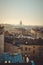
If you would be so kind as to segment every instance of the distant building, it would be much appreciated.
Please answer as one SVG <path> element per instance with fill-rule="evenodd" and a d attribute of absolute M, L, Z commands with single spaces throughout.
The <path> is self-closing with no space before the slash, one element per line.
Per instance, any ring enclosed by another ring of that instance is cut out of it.
<path fill-rule="evenodd" d="M 31 33 L 33 34 L 34 38 L 39 39 L 37 38 L 42 38 L 43 40 L 43 30 L 39 29 L 31 29 Z"/>
<path fill-rule="evenodd" d="M 20 21 L 20 26 L 22 26 L 22 21 Z"/>

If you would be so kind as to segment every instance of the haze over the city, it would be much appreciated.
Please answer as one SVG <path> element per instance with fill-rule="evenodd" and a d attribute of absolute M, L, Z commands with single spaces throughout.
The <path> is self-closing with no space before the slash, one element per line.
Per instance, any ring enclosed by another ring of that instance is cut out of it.
<path fill-rule="evenodd" d="M 0 23 L 2 23 L 7 24 L 5 23 L 9 24 L 13 24 L 15 25 L 19 24 L 20 20 L 22 20 L 23 25 L 42 25 L 43 27 L 43 0 L 0 0 Z"/>

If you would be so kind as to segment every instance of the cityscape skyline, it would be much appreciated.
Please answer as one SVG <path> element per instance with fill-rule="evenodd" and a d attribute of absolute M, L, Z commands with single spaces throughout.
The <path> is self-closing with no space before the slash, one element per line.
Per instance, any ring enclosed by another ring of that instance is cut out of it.
<path fill-rule="evenodd" d="M 42 25 L 43 27 L 43 0 L 0 0 L 0 25 L 1 23 L 6 24 L 7 23 L 8 24 L 12 24 L 16 25 L 20 23 L 20 19 L 22 21 L 23 25 Z"/>

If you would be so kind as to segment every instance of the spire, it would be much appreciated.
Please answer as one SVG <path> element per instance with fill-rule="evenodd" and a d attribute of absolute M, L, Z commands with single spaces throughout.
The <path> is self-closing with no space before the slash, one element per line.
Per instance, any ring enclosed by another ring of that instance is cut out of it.
<path fill-rule="evenodd" d="M 20 26 L 22 26 L 22 21 L 20 21 Z"/>

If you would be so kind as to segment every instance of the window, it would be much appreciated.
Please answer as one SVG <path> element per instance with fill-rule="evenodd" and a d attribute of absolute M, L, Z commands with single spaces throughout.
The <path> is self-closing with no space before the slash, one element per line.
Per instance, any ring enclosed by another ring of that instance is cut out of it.
<path fill-rule="evenodd" d="M 35 48 L 35 46 L 32 47 Z"/>
<path fill-rule="evenodd" d="M 30 56 L 30 53 L 28 53 L 28 56 Z"/>
<path fill-rule="evenodd" d="M 27 47 L 25 47 L 25 51 L 27 51 Z"/>
<path fill-rule="evenodd" d="M 27 49 L 30 51 L 30 48 Z"/>
<path fill-rule="evenodd" d="M 35 50 L 33 50 L 33 55 L 35 52 Z"/>
<path fill-rule="evenodd" d="M 21 46 L 21 51 L 23 51 L 23 48 Z"/>

